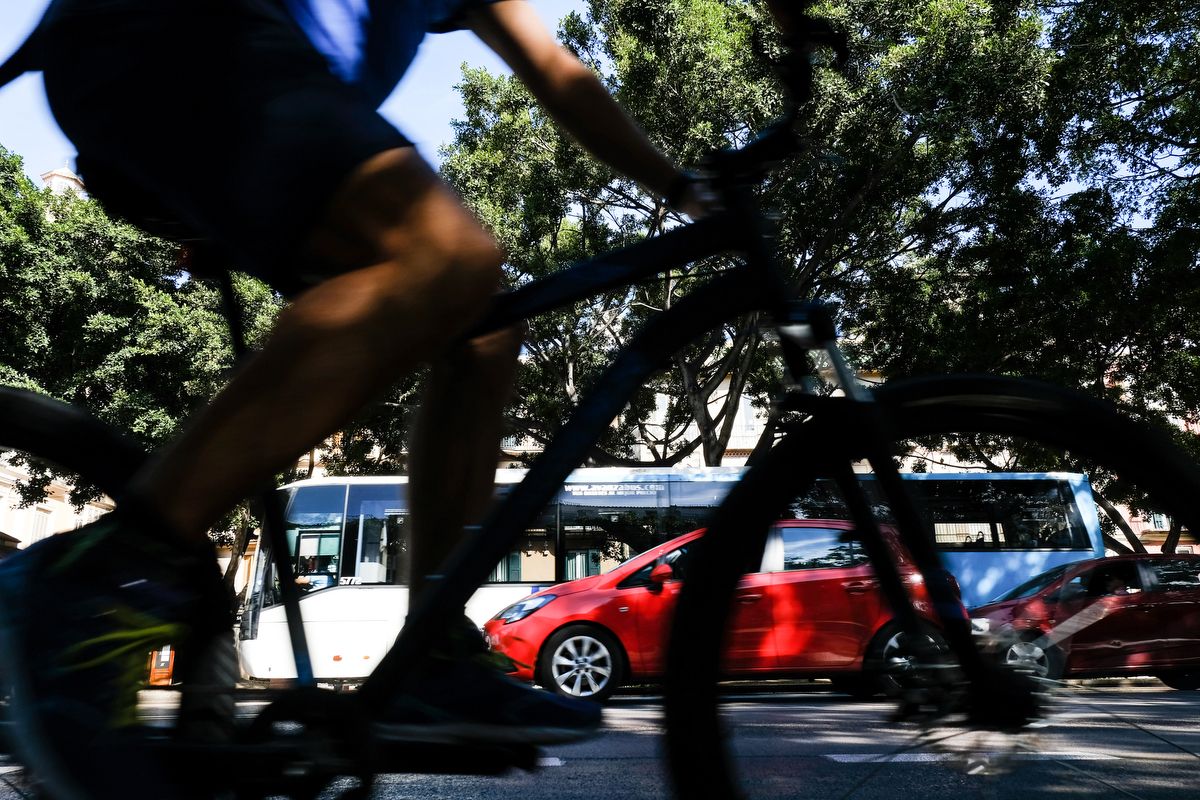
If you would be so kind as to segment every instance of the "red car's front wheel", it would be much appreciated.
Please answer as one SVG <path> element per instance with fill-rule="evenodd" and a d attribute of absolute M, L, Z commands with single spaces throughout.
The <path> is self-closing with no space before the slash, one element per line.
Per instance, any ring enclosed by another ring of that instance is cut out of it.
<path fill-rule="evenodd" d="M 598 702 L 604 702 L 620 684 L 624 676 L 623 653 L 615 638 L 602 628 L 586 625 L 571 625 L 559 630 L 546 641 L 539 658 L 538 681 L 543 687 L 565 696 L 588 699 Z"/>

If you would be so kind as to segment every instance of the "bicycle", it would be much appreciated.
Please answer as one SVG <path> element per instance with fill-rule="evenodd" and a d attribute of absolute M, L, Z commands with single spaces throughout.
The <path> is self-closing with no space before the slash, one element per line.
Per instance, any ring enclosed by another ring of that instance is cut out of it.
<path fill-rule="evenodd" d="M 610 289 L 632 284 L 719 253 L 741 253 L 743 263 L 720 274 L 656 318 L 628 345 L 519 484 L 455 553 L 411 614 L 395 646 L 355 694 L 335 694 L 317 688 L 306 644 L 280 511 L 271 499 L 264 500 L 264 537 L 279 575 L 297 669 L 297 688 L 285 691 L 227 744 L 190 744 L 164 738 L 154 746 L 189 784 L 207 791 L 233 790 L 248 798 L 276 794 L 313 798 L 340 775 L 359 779 L 345 796 L 366 796 L 377 773 L 442 772 L 489 774 L 536 765 L 536 750 L 526 746 L 449 746 L 388 741 L 372 733 L 370 713 L 409 680 L 422 654 L 542 508 L 637 389 L 673 354 L 726 319 L 763 311 L 776 322 L 783 360 L 793 384 L 779 402 L 781 439 L 721 504 L 699 546 L 675 616 L 665 688 L 667 758 L 679 795 L 686 797 L 737 797 L 740 793 L 719 717 L 720 637 L 711 633 L 725 626 L 744 556 L 763 544 L 768 527 L 794 496 L 819 477 L 831 476 L 842 491 L 887 598 L 909 640 L 916 709 L 937 717 L 964 709 L 971 723 L 1005 731 L 1018 729 L 1037 715 L 1037 700 L 1028 682 L 994 670 L 981 655 L 920 514 L 902 487 L 891 444 L 920 436 L 971 433 L 1027 436 L 1082 453 L 1143 483 L 1161 507 L 1200 531 L 1200 520 L 1188 502 L 1200 492 L 1200 472 L 1165 441 L 1103 404 L 1072 392 L 1018 379 L 947 376 L 889 383 L 870 393 L 860 388 L 839 349 L 829 312 L 793 296 L 773 255 L 771 222 L 759 207 L 753 191 L 772 164 L 803 151 L 793 131 L 801 109 L 793 102 L 786 115 L 747 145 L 714 155 L 711 183 L 724 202 L 722 212 L 573 267 L 504 295 L 471 335 L 486 333 Z M 146 456 L 135 444 L 77 408 L 21 390 L 0 388 L 0 447 L 21 450 L 77 474 L 115 498 Z M 941 632 L 931 637 L 918 616 L 851 465 L 868 460 L 937 611 Z M 829 360 L 846 395 L 840 398 L 802 390 L 814 350 Z M 795 48 L 781 75 L 793 98 L 808 94 L 808 68 Z M 994 681 L 1006 682 L 999 703 L 988 699 Z M 229 768 L 215 775 L 206 765 L 224 756 Z M 1149 442 L 1159 457 L 1153 464 L 1140 457 Z M 829 34 L 814 36 L 818 44 L 837 45 Z M 1107 443 L 1096 444 L 1094 430 L 1107 431 Z"/>

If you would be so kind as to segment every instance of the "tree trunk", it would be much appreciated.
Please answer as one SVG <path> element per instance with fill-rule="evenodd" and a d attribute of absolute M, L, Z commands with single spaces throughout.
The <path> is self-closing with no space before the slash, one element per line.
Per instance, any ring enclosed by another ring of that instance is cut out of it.
<path fill-rule="evenodd" d="M 747 466 L 753 466 L 760 462 L 770 452 L 774 445 L 776 440 L 777 424 L 774 415 L 770 415 L 765 426 L 759 437 L 758 441 L 746 461 Z"/>
<path fill-rule="evenodd" d="M 1174 554 L 1176 550 L 1182 531 L 1181 524 L 1176 518 L 1172 517 L 1171 522 L 1170 529 L 1162 545 L 1161 552 L 1165 554 Z"/>
<path fill-rule="evenodd" d="M 1119 555 L 1131 554 L 1133 551 L 1127 546 L 1107 533 L 1103 534 L 1103 540 L 1107 548 L 1116 551 Z"/>
<path fill-rule="evenodd" d="M 1130 526 L 1120 511 L 1098 492 L 1093 491 L 1093 495 L 1098 505 L 1116 526 L 1121 529 L 1129 543 L 1132 552 L 1139 553 L 1146 553 L 1145 547 Z"/>
<path fill-rule="evenodd" d="M 234 597 L 235 590 L 236 577 L 248 544 L 250 536 L 250 524 L 251 518 L 243 511 L 240 515 L 240 524 L 232 546 L 230 560 L 226 568 L 223 578 L 223 582 L 227 589 L 229 595 L 234 598 L 234 612 L 242 597 Z"/>

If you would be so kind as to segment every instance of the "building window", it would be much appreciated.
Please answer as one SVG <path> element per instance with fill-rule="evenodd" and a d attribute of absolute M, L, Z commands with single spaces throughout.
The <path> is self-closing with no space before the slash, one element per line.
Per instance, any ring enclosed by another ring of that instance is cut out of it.
<path fill-rule="evenodd" d="M 501 560 L 493 570 L 486 582 L 492 583 L 521 582 L 521 559 L 522 555 L 520 551 L 514 551 Z"/>
<path fill-rule="evenodd" d="M 78 529 L 97 521 L 104 513 L 101 509 L 90 505 L 84 507 L 75 518 L 75 528 Z"/>
<path fill-rule="evenodd" d="M 570 580 L 600 574 L 602 551 L 597 549 L 588 549 L 584 550 L 573 550 L 568 552 L 566 565 L 567 569 L 566 579 Z"/>
<path fill-rule="evenodd" d="M 36 542 L 46 538 L 49 532 L 49 523 L 51 512 L 49 509 L 38 508 L 32 511 L 30 543 Z"/>

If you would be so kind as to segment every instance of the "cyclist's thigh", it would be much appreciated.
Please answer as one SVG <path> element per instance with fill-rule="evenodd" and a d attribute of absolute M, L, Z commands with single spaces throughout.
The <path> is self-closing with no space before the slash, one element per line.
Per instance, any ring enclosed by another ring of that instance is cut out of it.
<path fill-rule="evenodd" d="M 301 287 L 294 270 L 296 250 L 322 216 L 334 192 L 355 169 L 379 153 L 410 145 L 357 91 L 333 77 L 322 58 L 271 0 L 113 0 L 98 4 L 77 0 L 59 0 L 62 9 L 51 29 L 45 68 L 47 93 L 61 126 L 79 148 L 81 168 L 95 162 L 144 195 L 138 202 L 151 204 L 235 252 L 241 266 L 289 292 Z"/>
<path fill-rule="evenodd" d="M 458 196 L 420 156 L 412 147 L 391 149 L 374 156 L 353 170 L 332 196 L 321 219 L 307 243 L 305 255 L 311 262 L 329 264 L 341 272 L 359 265 L 393 261 L 398 269 L 410 272 L 445 273 L 445 279 L 462 284 L 486 283 L 485 293 L 492 294 L 499 284 L 501 255 L 491 235 L 486 232 Z"/>

